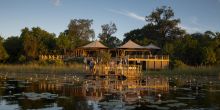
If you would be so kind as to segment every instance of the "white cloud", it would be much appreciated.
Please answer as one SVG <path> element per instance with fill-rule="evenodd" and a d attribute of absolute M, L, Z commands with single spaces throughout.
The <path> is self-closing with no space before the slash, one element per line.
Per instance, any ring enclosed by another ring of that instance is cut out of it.
<path fill-rule="evenodd" d="M 179 24 L 179 27 L 186 30 L 188 33 L 192 33 L 201 32 L 202 30 L 200 28 L 187 26 L 182 24 Z"/>
<path fill-rule="evenodd" d="M 55 6 L 59 6 L 60 5 L 60 1 L 62 0 L 52 0 L 53 5 Z"/>
<path fill-rule="evenodd" d="M 138 15 L 132 12 L 128 12 L 127 14 L 129 14 L 127 15 L 133 18 L 138 20 L 145 21 L 145 17 L 141 16 Z"/>
<path fill-rule="evenodd" d="M 199 22 L 199 19 L 195 16 L 194 16 L 190 18 L 192 24 L 196 26 L 197 27 L 198 27 L 208 30 L 213 30 L 213 27 L 208 26 L 203 24 Z M 219 0 L 219 1 L 220 1 L 220 0 Z"/>
<path fill-rule="evenodd" d="M 108 11 L 122 15 L 127 16 L 134 19 L 141 21 L 145 21 L 145 17 L 143 16 L 141 16 L 133 12 L 132 12 L 125 10 L 118 10 L 108 9 Z"/>
<path fill-rule="evenodd" d="M 182 27 L 180 28 L 184 29 L 189 33 L 204 32 L 208 30 L 214 30 L 214 28 L 203 24 L 199 22 L 199 21 L 198 17 L 194 16 L 193 16 L 189 18 L 188 25 L 184 24 L 180 24 L 179 27 Z"/>

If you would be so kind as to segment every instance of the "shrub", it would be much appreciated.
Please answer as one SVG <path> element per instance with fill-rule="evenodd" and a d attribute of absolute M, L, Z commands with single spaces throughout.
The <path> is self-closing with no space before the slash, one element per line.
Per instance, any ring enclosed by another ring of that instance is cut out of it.
<path fill-rule="evenodd" d="M 26 61 L 26 57 L 23 55 L 21 55 L 18 60 L 19 60 L 20 63 L 24 63 Z"/>
<path fill-rule="evenodd" d="M 180 60 L 174 60 L 170 62 L 171 64 L 170 63 L 171 69 L 178 68 L 184 68 L 188 66 L 185 64 Z"/>
<path fill-rule="evenodd" d="M 61 60 L 56 60 L 46 59 L 48 60 L 43 60 L 39 61 L 38 65 L 39 64 L 40 65 L 64 65 L 64 62 Z"/>
<path fill-rule="evenodd" d="M 101 60 L 103 64 L 107 64 L 111 59 L 111 54 L 108 52 L 102 51 L 98 56 Z"/>

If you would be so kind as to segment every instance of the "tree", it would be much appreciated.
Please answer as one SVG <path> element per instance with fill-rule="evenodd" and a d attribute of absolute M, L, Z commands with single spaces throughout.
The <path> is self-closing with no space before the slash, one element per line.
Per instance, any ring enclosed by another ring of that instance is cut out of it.
<path fill-rule="evenodd" d="M 121 43 L 120 39 L 116 38 L 118 37 L 112 36 L 115 32 L 116 34 L 117 29 L 115 23 L 111 23 L 109 24 L 105 24 L 101 26 L 102 30 L 102 34 L 101 32 L 98 37 L 100 38 L 101 42 L 105 44 L 107 46 L 111 48 L 114 48 L 120 45 Z"/>
<path fill-rule="evenodd" d="M 32 39 L 36 39 L 37 43 L 38 43 L 37 47 L 38 53 L 36 54 L 53 54 L 56 48 L 56 44 L 55 35 L 56 34 L 50 33 L 38 27 L 33 27 L 31 31 L 30 30 L 31 36 L 31 37 L 35 37 Z"/>
<path fill-rule="evenodd" d="M 3 45 L 3 39 L 0 35 L 0 62 L 3 62 L 9 57 Z"/>
<path fill-rule="evenodd" d="M 23 46 L 22 45 L 22 40 L 17 36 L 11 36 L 13 37 L 8 37 L 4 42 L 3 44 L 6 50 L 9 55 L 9 57 L 8 61 L 11 62 L 17 62 L 18 60 L 18 59 L 22 53 Z"/>
<path fill-rule="evenodd" d="M 164 45 L 166 40 L 172 40 L 176 38 L 181 37 L 185 32 L 178 27 L 179 22 L 180 24 L 180 19 L 174 19 L 174 13 L 171 7 L 161 6 L 163 7 L 156 8 L 156 10 L 152 12 L 149 16 L 146 16 L 146 20 L 149 24 L 147 25 L 149 26 L 157 33 L 158 33 L 160 42 L 162 45 L 162 46 Z"/>
<path fill-rule="evenodd" d="M 155 9 L 150 15 L 146 16 L 146 18 L 147 24 L 141 28 L 139 29 L 135 29 L 129 32 L 124 34 L 125 37 L 123 41 L 124 42 L 128 41 L 129 39 L 133 40 L 138 43 L 142 45 L 146 45 L 151 42 L 152 42 L 158 45 L 163 49 L 161 50 L 167 49 L 164 47 L 168 41 L 168 44 L 176 39 L 181 38 L 185 35 L 185 31 L 178 27 L 179 22 L 180 24 L 180 19 L 175 19 L 174 17 L 174 13 L 170 6 L 169 7 L 163 6 Z M 164 52 L 166 53 L 165 50 Z"/>
<path fill-rule="evenodd" d="M 24 53 L 27 59 L 28 60 L 32 60 L 37 58 L 38 54 L 37 55 L 38 50 L 37 48 L 38 44 L 37 39 L 34 37 L 32 35 L 28 28 L 26 28 L 22 29 L 21 37 L 22 39 Z"/>
<path fill-rule="evenodd" d="M 115 23 L 110 22 L 112 23 L 108 24 L 105 24 L 101 26 L 102 30 L 102 33 L 100 34 L 99 35 L 100 40 L 105 41 L 110 37 L 112 36 L 112 34 L 116 33 L 117 29 Z"/>
<path fill-rule="evenodd" d="M 174 50 L 175 50 L 173 55 L 171 56 L 174 58 L 178 60 L 180 60 L 186 64 L 189 65 L 200 65 L 202 63 L 201 52 L 201 47 L 199 46 L 199 42 L 190 35 L 188 34 L 189 35 L 185 35 L 184 38 L 179 39 L 175 40 L 174 44 L 175 46 L 174 45 Z"/>
<path fill-rule="evenodd" d="M 212 46 L 214 50 L 216 58 L 216 63 L 219 64 L 220 64 L 220 32 L 216 32 L 214 33 L 213 34 L 213 38 L 212 36 L 213 40 L 212 45 L 215 45 L 213 46 Z"/>
<path fill-rule="evenodd" d="M 202 63 L 206 65 L 211 65 L 215 63 L 216 61 L 216 57 L 214 52 L 212 48 L 204 47 L 202 49 Z"/>
<path fill-rule="evenodd" d="M 142 32 L 142 29 L 135 29 L 129 32 L 124 34 L 125 38 L 123 39 L 123 43 L 125 43 L 130 40 L 134 41 L 139 43 L 143 38 L 144 36 Z"/>
<path fill-rule="evenodd" d="M 64 35 L 66 35 L 69 39 L 71 41 L 72 45 L 71 47 L 74 48 L 81 46 L 87 43 L 90 39 L 94 39 L 95 35 L 94 31 L 95 30 L 91 29 L 91 26 L 93 22 L 93 20 L 85 19 L 74 19 L 72 20 L 71 20 L 68 26 L 68 30 L 66 30 L 64 31 Z"/>
<path fill-rule="evenodd" d="M 64 56 L 66 54 L 66 50 L 71 48 L 71 42 L 68 38 L 67 35 L 66 37 L 64 33 L 60 33 L 59 37 L 57 39 L 57 45 L 59 49 L 63 50 Z"/>
<path fill-rule="evenodd" d="M 216 63 L 219 64 L 220 64 L 220 48 L 217 48 L 215 51 L 216 56 L 215 54 L 216 58 Z"/>
<path fill-rule="evenodd" d="M 22 32 L 20 36 L 22 41 L 24 54 L 26 56 L 27 60 L 32 60 L 37 59 L 39 55 L 46 54 L 54 54 L 54 52 L 56 48 L 56 43 L 55 34 L 51 33 L 48 32 L 44 30 L 39 27 L 34 27 L 30 30 L 27 28 L 22 29 Z"/>

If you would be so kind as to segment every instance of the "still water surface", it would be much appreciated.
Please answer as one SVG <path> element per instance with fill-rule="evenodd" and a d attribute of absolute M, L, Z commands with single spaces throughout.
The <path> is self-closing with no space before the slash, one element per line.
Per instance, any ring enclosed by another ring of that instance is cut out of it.
<path fill-rule="evenodd" d="M 167 110 L 171 109 L 186 110 L 216 110 L 220 109 L 220 85 L 219 76 L 200 76 L 194 77 L 190 76 L 176 75 L 172 77 L 156 76 L 147 76 L 146 78 L 138 79 L 119 80 L 116 78 L 103 79 L 99 78 L 80 78 L 72 74 L 70 74 L 63 76 L 47 74 L 32 74 L 26 75 L 18 74 L 20 75 L 12 74 L 0 74 L 0 110 L 23 110 L 30 109 L 53 110 L 123 110 L 132 110 L 134 109 L 139 110 L 152 109 Z"/>

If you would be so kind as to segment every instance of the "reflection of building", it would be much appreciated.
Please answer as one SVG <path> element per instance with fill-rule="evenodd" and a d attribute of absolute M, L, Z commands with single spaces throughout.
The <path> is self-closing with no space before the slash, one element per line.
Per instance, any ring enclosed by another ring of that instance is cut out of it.
<path fill-rule="evenodd" d="M 84 92 L 86 97 L 91 100 L 96 101 L 104 100 L 107 94 L 108 95 L 116 95 L 118 98 L 119 100 L 119 97 L 122 97 L 124 101 L 129 102 L 131 102 L 139 98 L 137 97 L 140 96 L 147 95 L 147 93 L 153 90 L 154 92 L 158 91 L 162 91 L 166 92 L 170 89 L 169 88 L 168 80 L 163 78 L 151 78 L 153 79 L 148 78 L 147 81 L 133 80 L 127 80 L 123 81 L 115 80 L 90 80 L 83 84 Z"/>
<path fill-rule="evenodd" d="M 135 80 L 116 80 L 112 79 L 100 80 L 89 80 L 89 79 L 79 84 L 77 83 L 71 82 L 71 80 L 68 80 L 68 83 L 63 81 L 65 80 L 60 77 L 56 79 L 40 79 L 36 80 L 33 78 L 25 89 L 24 92 L 26 93 L 30 92 L 43 93 L 47 92 L 55 94 L 58 94 L 58 98 L 62 99 L 62 101 L 65 101 L 62 96 L 67 96 L 65 97 L 69 100 L 68 98 L 73 98 L 75 101 L 75 98 L 79 98 L 78 100 L 98 102 L 94 104 L 98 104 L 103 101 L 108 103 L 110 99 L 110 103 L 115 104 L 123 104 L 132 104 L 137 102 L 140 98 L 140 97 L 149 96 L 149 94 L 147 93 L 159 91 L 162 92 L 167 92 L 169 87 L 167 78 L 149 78 L 149 77 L 145 80 L 133 79 Z"/>
<path fill-rule="evenodd" d="M 99 101 L 105 99 L 107 95 L 111 96 L 113 95 L 117 96 L 117 99 L 120 99 L 120 97 L 125 101 L 127 102 L 135 100 L 139 97 L 137 96 L 145 95 L 150 91 L 148 90 L 168 91 L 169 87 L 167 79 L 159 78 L 155 78 L 151 79 L 147 79 L 147 81 L 141 81 L 137 79 L 135 80 L 126 80 L 122 81 L 118 80 L 90 80 L 84 81 L 82 85 L 81 86 L 77 86 L 69 84 L 64 84 L 53 82 L 55 83 L 51 83 L 47 81 L 41 81 L 36 83 L 32 83 L 28 90 L 29 91 L 36 91 L 47 92 L 56 93 L 62 96 L 77 96 L 84 97 L 89 100 L 95 101 Z"/>

